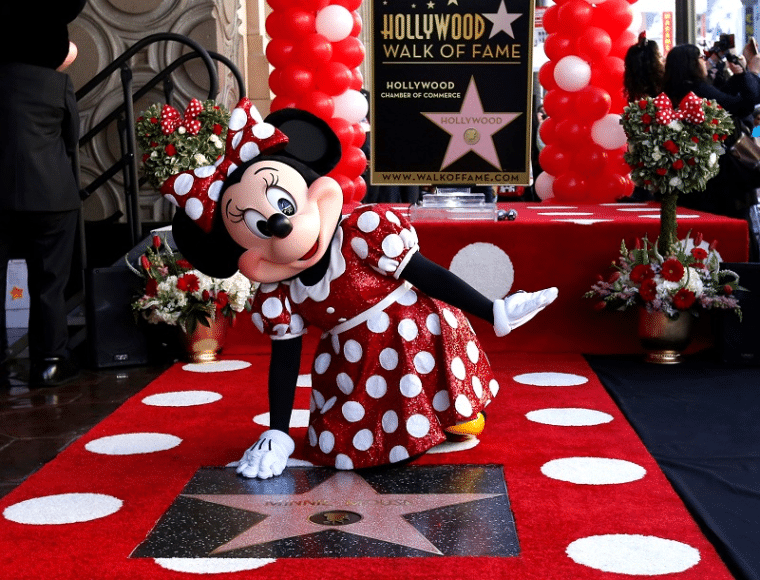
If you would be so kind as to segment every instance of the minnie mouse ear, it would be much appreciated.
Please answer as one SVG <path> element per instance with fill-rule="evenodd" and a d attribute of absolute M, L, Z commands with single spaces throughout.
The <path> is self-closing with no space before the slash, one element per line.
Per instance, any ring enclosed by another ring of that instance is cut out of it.
<path fill-rule="evenodd" d="M 306 111 L 290 108 L 286 108 L 273 112 L 264 121 L 275 126 L 288 137 L 288 145 L 277 155 L 285 155 L 302 163 L 320 175 L 326 175 L 339 163 L 341 155 L 341 147 L 339 139 L 327 123 L 322 119 Z"/>

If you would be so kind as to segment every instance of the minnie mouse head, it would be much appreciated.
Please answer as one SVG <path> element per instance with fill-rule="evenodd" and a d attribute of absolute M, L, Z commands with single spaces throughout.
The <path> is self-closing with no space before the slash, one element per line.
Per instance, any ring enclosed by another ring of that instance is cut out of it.
<path fill-rule="evenodd" d="M 342 205 L 342 192 L 338 183 L 325 175 L 336 166 L 340 158 L 340 142 L 327 123 L 308 112 L 292 109 L 277 110 L 262 121 L 248 100 L 244 99 L 232 113 L 225 155 L 215 166 L 182 173 L 168 179 L 161 192 L 180 206 L 173 221 L 173 237 L 180 251 L 196 268 L 213 277 L 227 277 L 239 270 L 250 279 L 261 282 L 274 282 L 294 277 L 318 262 L 326 252 L 340 216 Z"/>

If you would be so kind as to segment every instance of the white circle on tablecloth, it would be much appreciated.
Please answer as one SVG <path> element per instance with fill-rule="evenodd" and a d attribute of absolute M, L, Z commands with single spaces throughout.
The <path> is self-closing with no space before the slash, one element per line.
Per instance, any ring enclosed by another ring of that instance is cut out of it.
<path fill-rule="evenodd" d="M 194 574 L 218 574 L 254 570 L 276 561 L 276 559 L 264 558 L 155 558 L 154 560 L 159 567 L 176 572 Z"/>
<path fill-rule="evenodd" d="M 627 483 L 642 479 L 646 474 L 646 469 L 634 463 L 617 459 L 598 457 L 570 457 L 553 460 L 546 463 L 541 467 L 541 472 L 546 476 L 552 479 L 578 484 L 589 485 L 611 485 Z"/>
<path fill-rule="evenodd" d="M 222 399 L 222 394 L 209 391 L 198 390 L 196 391 L 181 391 L 162 393 L 149 396 L 142 399 L 142 403 L 150 406 L 167 407 L 182 407 L 209 404 Z"/>
<path fill-rule="evenodd" d="M 696 565 L 700 560 L 700 554 L 698 550 L 686 544 L 672 540 L 652 536 L 621 534 L 609 534 L 582 538 L 571 543 L 566 550 L 567 555 L 576 563 L 606 572 L 643 576 L 651 576 L 682 572 Z"/>
<path fill-rule="evenodd" d="M 161 433 L 142 432 L 122 434 L 104 437 L 90 441 L 85 445 L 85 449 L 93 453 L 114 456 L 144 454 L 168 450 L 180 445 L 182 439 L 173 435 Z"/>
<path fill-rule="evenodd" d="M 293 409 L 290 420 L 289 427 L 294 428 L 308 427 L 310 414 L 309 410 L 303 409 Z M 252 422 L 266 427 L 270 427 L 270 413 L 266 412 L 255 416 Z"/>
<path fill-rule="evenodd" d="M 588 382 L 588 378 L 574 374 L 553 372 L 537 372 L 518 375 L 512 378 L 517 382 L 526 385 L 539 386 L 556 387 L 565 386 L 576 386 L 584 384 Z"/>
<path fill-rule="evenodd" d="M 6 519 L 20 524 L 41 525 L 55 525 L 85 522 L 94 520 L 109 516 L 121 509 L 123 504 L 122 500 L 108 495 L 92 493 L 68 493 L 45 496 L 29 499 L 9 506 L 3 511 L 3 515 Z"/>
<path fill-rule="evenodd" d="M 604 424 L 613 420 L 612 416 L 603 412 L 590 409 L 578 408 L 547 408 L 529 412 L 526 414 L 526 418 L 534 422 L 548 425 L 573 427 L 576 426 L 592 426 Z"/>
<path fill-rule="evenodd" d="M 241 370 L 251 366 L 251 363 L 239 360 L 220 360 L 218 361 L 203 363 L 190 363 L 182 366 L 182 370 L 190 372 L 201 373 L 206 373 L 227 372 Z"/>
<path fill-rule="evenodd" d="M 514 280 L 514 268 L 510 258 L 503 250 L 494 244 L 478 242 L 466 246 L 457 252 L 448 269 L 491 300 L 501 299 L 509 293 Z"/>

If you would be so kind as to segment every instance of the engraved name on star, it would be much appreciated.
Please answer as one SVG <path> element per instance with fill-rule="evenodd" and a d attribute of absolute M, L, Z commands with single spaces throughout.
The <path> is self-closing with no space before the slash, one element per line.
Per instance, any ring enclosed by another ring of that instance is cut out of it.
<path fill-rule="evenodd" d="M 498 32 L 503 32 L 514 39 L 514 34 L 512 28 L 512 23 L 523 14 L 521 13 L 517 13 L 511 14 L 507 11 L 504 0 L 501 1 L 498 11 L 495 13 L 483 13 L 483 16 L 492 22 L 493 26 L 489 38 L 493 38 Z"/>
<path fill-rule="evenodd" d="M 364 478 L 353 472 L 339 472 L 305 493 L 294 495 L 264 494 L 251 495 L 243 494 L 228 495 L 220 494 L 186 494 L 182 496 L 266 515 L 265 519 L 211 552 L 217 554 L 279 540 L 307 535 L 326 530 L 330 530 L 392 543 L 439 555 L 443 555 L 425 536 L 401 516 L 408 514 L 495 497 L 504 494 L 484 493 L 417 494 L 379 494 Z"/>
<path fill-rule="evenodd" d="M 500 162 L 493 141 L 493 135 L 510 123 L 522 114 L 505 112 L 491 113 L 485 113 L 474 78 L 471 78 L 459 112 L 429 113 L 421 113 L 440 128 L 449 133 L 451 137 L 441 167 L 443 169 L 471 151 L 475 153 L 495 167 L 501 169 Z"/>

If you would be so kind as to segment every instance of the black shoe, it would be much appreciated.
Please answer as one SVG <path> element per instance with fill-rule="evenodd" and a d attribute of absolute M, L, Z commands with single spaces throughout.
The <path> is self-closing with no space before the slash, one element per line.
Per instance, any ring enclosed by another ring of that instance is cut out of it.
<path fill-rule="evenodd" d="M 39 364 L 34 366 L 30 371 L 29 384 L 30 388 L 38 388 L 58 386 L 63 384 L 77 377 L 79 373 L 79 369 L 71 360 L 61 357 L 50 357 L 45 359 Z"/>

